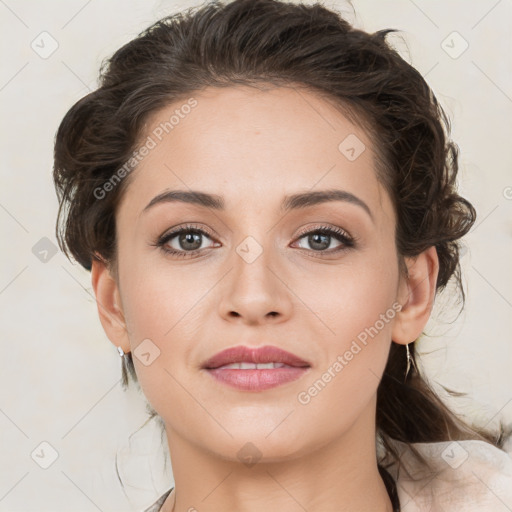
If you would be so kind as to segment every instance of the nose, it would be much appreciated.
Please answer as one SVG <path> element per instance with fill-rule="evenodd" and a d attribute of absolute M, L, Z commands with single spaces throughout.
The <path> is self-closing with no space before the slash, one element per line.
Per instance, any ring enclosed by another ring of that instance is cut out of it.
<path fill-rule="evenodd" d="M 233 253 L 231 260 L 232 268 L 225 280 L 219 305 L 219 313 L 225 320 L 241 322 L 250 325 L 281 322 L 289 318 L 293 307 L 290 289 L 287 285 L 285 275 L 277 259 L 271 257 L 271 249 L 258 249 L 256 253 L 257 246 L 249 244 L 249 252 L 243 250 L 243 246 Z M 247 256 L 252 250 L 252 255 Z M 258 252 L 257 258 L 253 259 Z"/>

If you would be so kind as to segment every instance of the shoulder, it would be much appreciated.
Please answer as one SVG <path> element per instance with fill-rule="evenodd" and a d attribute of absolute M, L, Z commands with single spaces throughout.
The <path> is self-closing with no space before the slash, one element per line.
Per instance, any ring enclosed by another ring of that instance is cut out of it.
<path fill-rule="evenodd" d="M 508 512 L 512 509 L 512 455 L 484 441 L 470 440 L 433 443 L 415 443 L 411 445 L 418 450 L 431 466 L 431 472 L 419 463 L 410 449 L 401 442 L 400 470 L 396 478 L 402 512 L 424 512 L 434 510 L 463 510 L 467 512 L 479 511 Z"/>

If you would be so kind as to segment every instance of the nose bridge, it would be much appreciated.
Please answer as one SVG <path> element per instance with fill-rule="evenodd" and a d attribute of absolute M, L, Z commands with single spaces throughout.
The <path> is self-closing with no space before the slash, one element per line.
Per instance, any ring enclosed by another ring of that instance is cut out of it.
<path fill-rule="evenodd" d="M 260 279 L 264 278 L 269 271 L 269 267 L 273 264 L 277 264 L 273 252 L 275 252 L 275 245 L 273 241 L 276 231 L 269 228 L 262 207 L 255 204 L 255 208 L 251 209 L 249 204 L 240 204 L 240 211 L 243 212 L 240 216 L 234 230 L 233 263 L 235 266 L 235 273 L 245 275 L 251 280 L 251 276 L 260 275 Z"/>
<path fill-rule="evenodd" d="M 259 230 L 257 235 L 248 235 L 235 245 L 231 259 L 232 270 L 220 304 L 222 316 L 237 317 L 242 317 L 253 323 L 261 321 L 267 317 L 284 316 L 289 314 L 291 305 L 285 287 L 278 276 L 279 264 L 277 254 L 274 254 L 271 232 L 267 235 L 264 230 Z"/>
<path fill-rule="evenodd" d="M 263 235 L 259 235 L 258 239 L 252 235 L 248 235 L 238 244 L 234 247 L 233 261 L 234 269 L 233 284 L 241 290 L 245 290 L 249 295 L 270 295 L 275 286 L 275 276 L 271 269 L 276 263 L 272 255 L 272 250 L 271 245 L 267 239 L 263 240 Z"/>

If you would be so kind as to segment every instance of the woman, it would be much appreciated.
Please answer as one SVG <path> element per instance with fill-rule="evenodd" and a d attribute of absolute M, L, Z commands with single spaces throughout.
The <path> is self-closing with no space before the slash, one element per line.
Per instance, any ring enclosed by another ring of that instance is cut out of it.
<path fill-rule="evenodd" d="M 512 505 L 512 460 L 501 448 L 502 436 L 476 431 L 454 415 L 431 390 L 414 362 L 414 344 L 426 326 L 435 297 L 452 278 L 461 290 L 458 241 L 475 222 L 475 208 L 456 192 L 457 148 L 447 137 L 447 118 L 423 78 L 386 43 L 386 31 L 370 34 L 354 29 L 336 13 L 319 5 L 307 6 L 269 0 L 236 0 L 225 5 L 219 2 L 160 20 L 116 52 L 103 69 L 100 87 L 75 104 L 63 119 L 56 137 L 54 178 L 60 202 L 58 237 L 61 248 L 91 272 L 101 324 L 123 358 L 123 379 L 137 381 L 166 431 L 175 483 L 147 511 L 259 511 L 270 505 L 282 511 L 371 511 L 493 510 Z"/>

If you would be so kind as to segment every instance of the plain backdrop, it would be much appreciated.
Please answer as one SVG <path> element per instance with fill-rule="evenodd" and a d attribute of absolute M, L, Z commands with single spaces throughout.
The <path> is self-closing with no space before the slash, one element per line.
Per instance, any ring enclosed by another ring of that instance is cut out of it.
<path fill-rule="evenodd" d="M 100 62 L 158 18 L 200 2 L 124 0 L 21 1 L 0 0 L 0 62 L 1 156 L 0 221 L 2 244 L 0 279 L 1 350 L 0 365 L 0 511 L 140 511 L 172 484 L 172 475 L 160 442 L 160 431 L 154 420 L 141 429 L 147 418 L 144 398 L 134 389 L 123 391 L 120 382 L 120 358 L 101 328 L 88 272 L 66 259 L 57 247 L 54 230 L 58 204 L 51 177 L 53 140 L 60 120 L 73 103 L 95 88 Z M 478 220 L 467 237 L 462 260 L 467 297 L 466 310 L 457 318 L 448 295 L 436 305 L 426 336 L 420 341 L 421 365 L 439 390 L 440 384 L 469 394 L 464 399 L 447 399 L 450 405 L 480 426 L 496 426 L 498 421 L 512 422 L 512 151 L 512 59 L 512 2 L 508 0 L 451 1 L 443 0 L 355 0 L 352 5 L 333 1 L 323 3 L 346 13 L 348 20 L 368 31 L 394 27 L 402 32 L 391 38 L 404 57 L 424 75 L 452 120 L 452 136 L 461 149 L 460 190 L 477 208 Z M 116 456 L 124 490 L 116 474 Z"/>

